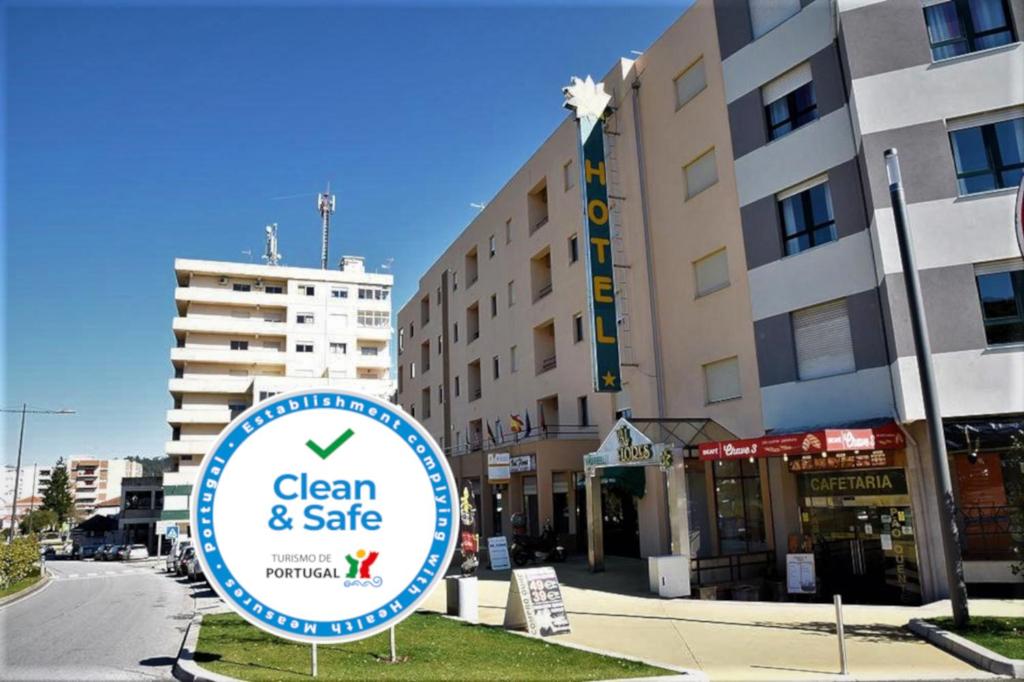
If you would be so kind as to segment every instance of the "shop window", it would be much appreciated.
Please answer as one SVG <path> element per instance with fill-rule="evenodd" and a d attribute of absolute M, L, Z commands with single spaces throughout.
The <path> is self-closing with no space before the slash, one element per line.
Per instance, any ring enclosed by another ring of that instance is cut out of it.
<path fill-rule="evenodd" d="M 555 532 L 559 534 L 567 534 L 571 532 L 570 527 L 569 482 L 567 473 L 553 473 L 552 478 L 553 506 L 553 513 L 554 517 L 553 522 Z"/>
<path fill-rule="evenodd" d="M 757 463 L 751 463 L 746 460 L 718 461 L 713 468 L 716 512 L 720 549 L 720 554 L 736 554 L 766 550 L 763 504 L 761 496 L 761 485 Z"/>
<path fill-rule="evenodd" d="M 538 520 L 539 513 L 537 480 L 537 476 L 524 476 L 522 481 L 523 495 L 523 509 L 526 517 L 527 531 L 530 535 L 536 536 L 540 534 L 540 528 Z"/>
<path fill-rule="evenodd" d="M 925 7 L 924 12 L 933 61 L 937 61 L 1014 42 L 1015 39 L 1006 0 L 950 0 Z"/>
<path fill-rule="evenodd" d="M 847 310 L 846 298 L 792 312 L 791 317 L 792 321 L 799 379 L 806 380 L 853 372 L 856 370 L 851 331 Z"/>
<path fill-rule="evenodd" d="M 1015 558 L 1011 525 L 1015 507 L 1019 510 L 1024 491 L 1024 461 L 1019 454 L 991 452 L 968 454 L 958 454 L 954 456 L 958 503 L 960 518 L 964 558 L 971 560 L 1010 560 Z"/>
<path fill-rule="evenodd" d="M 999 268 L 977 266 L 975 272 L 986 338 L 988 345 L 1024 342 L 1024 264 L 1018 263 L 1014 266 Z"/>
<path fill-rule="evenodd" d="M 492 525 L 491 532 L 492 536 L 498 536 L 503 534 L 502 527 L 502 518 L 504 495 L 506 486 L 502 484 L 491 485 L 491 497 Z"/>

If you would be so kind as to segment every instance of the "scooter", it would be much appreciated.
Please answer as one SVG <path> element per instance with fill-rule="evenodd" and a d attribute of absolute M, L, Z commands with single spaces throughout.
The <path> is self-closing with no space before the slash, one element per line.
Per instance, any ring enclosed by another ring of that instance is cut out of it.
<path fill-rule="evenodd" d="M 513 526 L 516 531 L 513 537 L 510 553 L 513 562 L 518 566 L 523 566 L 530 562 L 562 562 L 566 560 L 567 556 L 565 548 L 558 543 L 557 535 L 553 529 L 550 520 L 546 521 L 542 533 L 538 538 L 525 533 L 525 523 L 518 527 L 513 518 Z"/>

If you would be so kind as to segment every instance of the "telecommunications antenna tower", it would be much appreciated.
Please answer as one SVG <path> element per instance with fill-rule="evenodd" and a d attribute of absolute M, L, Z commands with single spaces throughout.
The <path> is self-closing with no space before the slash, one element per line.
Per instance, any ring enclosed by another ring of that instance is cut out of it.
<path fill-rule="evenodd" d="M 326 192 L 318 194 L 317 207 L 322 219 L 322 239 L 321 262 L 321 269 L 326 271 L 328 262 L 328 248 L 330 221 L 330 215 L 334 213 L 336 204 L 335 195 L 330 193 L 330 187 L 328 183 Z"/>
<path fill-rule="evenodd" d="M 265 253 L 262 257 L 269 265 L 274 266 L 278 265 L 282 256 L 278 251 L 277 223 L 273 223 L 266 226 L 265 231 L 265 238 L 266 242 Z"/>

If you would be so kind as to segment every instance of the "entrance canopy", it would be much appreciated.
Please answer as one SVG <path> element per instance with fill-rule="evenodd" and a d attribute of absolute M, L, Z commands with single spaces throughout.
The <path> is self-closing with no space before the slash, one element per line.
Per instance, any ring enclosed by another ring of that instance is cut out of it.
<path fill-rule="evenodd" d="M 751 439 L 732 439 L 703 443 L 699 447 L 699 458 L 704 461 L 715 461 L 736 459 L 799 456 L 815 454 L 839 453 L 881 450 L 898 450 L 905 447 L 905 438 L 898 425 L 891 420 L 878 423 L 851 427 L 822 428 L 785 433 L 774 433 Z"/>

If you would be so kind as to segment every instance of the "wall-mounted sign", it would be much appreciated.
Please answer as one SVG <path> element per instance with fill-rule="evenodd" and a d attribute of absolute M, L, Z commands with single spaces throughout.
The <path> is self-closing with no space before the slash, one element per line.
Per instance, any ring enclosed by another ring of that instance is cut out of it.
<path fill-rule="evenodd" d="M 511 456 L 510 469 L 511 473 L 524 473 L 536 471 L 536 456 L 533 452 L 529 454 Z"/>
<path fill-rule="evenodd" d="M 511 458 L 510 453 L 488 453 L 488 482 L 497 484 L 509 482 L 511 471 Z"/>
<path fill-rule="evenodd" d="M 799 492 L 802 497 L 858 496 L 885 496 L 906 495 L 908 490 L 905 472 L 900 468 L 859 471 L 815 473 L 805 473 L 798 477 Z"/>
<path fill-rule="evenodd" d="M 584 231 L 587 247 L 584 251 L 588 281 L 588 308 L 590 316 L 592 363 L 594 386 L 597 392 L 621 392 L 616 303 L 608 194 L 608 170 L 606 165 L 602 119 L 611 99 L 604 89 L 603 83 L 594 83 L 589 76 L 584 80 L 573 77 L 571 84 L 562 90 L 566 98 L 564 106 L 575 113 L 578 125 L 581 186 L 583 198 Z"/>
<path fill-rule="evenodd" d="M 806 454 L 868 451 L 875 450 L 895 450 L 905 448 L 905 439 L 898 426 L 893 422 L 878 426 L 861 429 L 824 429 L 815 431 L 781 434 L 769 434 L 759 438 L 728 440 L 699 444 L 699 459 L 704 460 L 723 460 L 754 457 L 758 458 Z"/>
<path fill-rule="evenodd" d="M 524 628 L 532 635 L 546 636 L 569 633 L 570 627 L 558 579 L 553 567 L 534 568 L 514 570 L 506 605 L 504 627 L 512 629 Z"/>
<path fill-rule="evenodd" d="M 666 469 L 672 465 L 672 454 L 670 446 L 663 444 L 656 444 L 648 437 L 623 417 L 614 426 L 595 452 L 584 455 L 584 468 L 589 469 L 612 466 L 651 466 L 656 465 Z"/>
<path fill-rule="evenodd" d="M 892 467 L 895 463 L 894 454 L 890 451 L 875 450 L 869 453 L 849 454 L 823 458 L 819 456 L 808 455 L 790 458 L 787 464 L 790 472 L 819 471 L 887 467 Z"/>
<path fill-rule="evenodd" d="M 202 463 L 191 501 L 191 520 L 198 558 L 210 583 L 230 607 L 254 625 L 280 637 L 307 642 L 342 642 L 364 638 L 395 624 L 412 613 L 442 577 L 449 564 L 459 529 L 458 494 L 443 453 L 428 432 L 396 406 L 366 395 L 334 389 L 286 392 L 247 410 L 224 429 Z"/>

